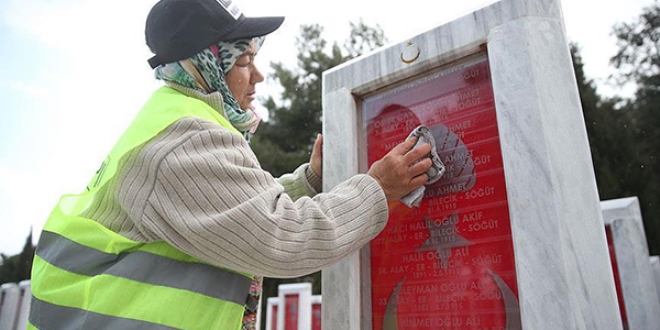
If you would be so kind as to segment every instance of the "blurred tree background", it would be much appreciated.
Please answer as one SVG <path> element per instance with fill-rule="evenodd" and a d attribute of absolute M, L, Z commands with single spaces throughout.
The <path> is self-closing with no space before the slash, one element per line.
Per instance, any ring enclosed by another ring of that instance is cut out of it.
<path fill-rule="evenodd" d="M 658 160 L 660 153 L 660 3 L 653 6 L 645 8 L 635 22 L 617 24 L 613 29 L 613 34 L 617 40 L 618 51 L 611 59 L 611 63 L 617 70 L 617 75 L 612 78 L 615 83 L 620 85 L 632 83 L 638 87 L 632 99 L 613 98 L 604 98 L 597 94 L 593 82 L 584 75 L 582 60 L 577 46 L 573 47 L 573 57 L 592 154 L 600 198 L 604 200 L 635 196 L 639 198 L 650 255 L 660 255 L 660 164 Z"/>
<path fill-rule="evenodd" d="M 374 28 L 361 23 L 350 23 L 350 34 L 342 48 L 336 42 L 331 45 L 322 37 L 323 29 L 320 25 L 305 25 L 300 27 L 300 35 L 295 42 L 298 51 L 296 68 L 288 68 L 281 62 L 271 63 L 271 68 L 275 71 L 268 76 L 283 88 L 278 103 L 272 95 L 264 102 L 269 114 L 269 119 L 260 125 L 258 133 L 254 136 L 251 146 L 261 162 L 262 167 L 276 176 L 291 172 L 301 164 L 309 161 L 310 152 L 317 135 L 321 133 L 322 115 L 321 97 L 322 93 L 322 76 L 323 72 L 382 45 L 386 42 L 382 29 L 378 26 Z"/>
<path fill-rule="evenodd" d="M 30 279 L 31 275 L 32 262 L 34 257 L 35 247 L 33 244 L 32 232 L 31 231 L 26 240 L 23 249 L 19 254 L 12 256 L 8 256 L 4 254 L 0 254 L 1 261 L 0 262 L 0 284 L 9 283 L 17 283 L 26 279 Z"/>

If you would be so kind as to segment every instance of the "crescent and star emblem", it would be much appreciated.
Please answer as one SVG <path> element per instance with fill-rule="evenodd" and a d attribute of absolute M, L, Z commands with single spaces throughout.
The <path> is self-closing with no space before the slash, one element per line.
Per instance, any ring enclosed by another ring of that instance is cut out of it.
<path fill-rule="evenodd" d="M 405 51 L 400 54 L 400 57 L 401 61 L 407 64 L 413 63 L 415 61 L 420 57 L 421 51 L 418 46 L 417 48 L 416 46 L 416 53 L 414 50 L 412 53 L 408 53 L 404 50 Z M 408 41 L 406 45 L 407 48 L 412 46 L 413 42 L 412 41 Z M 406 53 L 405 55 L 403 54 Z"/>

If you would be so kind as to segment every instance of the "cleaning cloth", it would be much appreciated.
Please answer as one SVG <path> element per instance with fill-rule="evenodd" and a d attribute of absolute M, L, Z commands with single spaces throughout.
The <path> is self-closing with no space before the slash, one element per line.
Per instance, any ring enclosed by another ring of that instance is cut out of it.
<path fill-rule="evenodd" d="M 423 198 L 425 186 L 430 185 L 438 181 L 445 172 L 445 167 L 437 153 L 436 143 L 434 138 L 428 127 L 422 125 L 417 127 L 409 134 L 409 138 L 415 136 L 419 137 L 415 147 L 428 142 L 431 146 L 431 150 L 430 154 L 420 159 L 419 162 L 426 157 L 429 157 L 432 161 L 432 166 L 427 171 L 428 179 L 424 186 L 419 187 L 400 199 L 400 201 L 409 207 L 419 207 Z"/>

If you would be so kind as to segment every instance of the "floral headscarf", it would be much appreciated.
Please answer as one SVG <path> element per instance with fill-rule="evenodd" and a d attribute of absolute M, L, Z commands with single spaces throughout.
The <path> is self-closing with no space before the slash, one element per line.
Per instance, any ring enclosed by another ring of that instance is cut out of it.
<path fill-rule="evenodd" d="M 161 65 L 155 69 L 155 77 L 190 96 L 203 100 L 231 122 L 236 129 L 243 133 L 247 140 L 256 129 L 261 119 L 254 109 L 241 109 L 237 101 L 231 93 L 225 81 L 226 75 L 238 59 L 252 43 L 257 51 L 263 43 L 265 37 L 257 37 L 250 39 L 242 39 L 231 42 L 219 42 L 205 49 L 188 59 Z"/>

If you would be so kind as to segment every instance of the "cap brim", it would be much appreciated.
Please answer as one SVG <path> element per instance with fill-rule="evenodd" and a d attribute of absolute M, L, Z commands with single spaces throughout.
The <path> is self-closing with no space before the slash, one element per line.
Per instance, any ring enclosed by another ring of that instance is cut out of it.
<path fill-rule="evenodd" d="M 245 17 L 245 20 L 232 32 L 222 37 L 223 40 L 232 40 L 264 36 L 271 33 L 279 28 L 282 24 L 284 20 L 284 17 Z"/>

